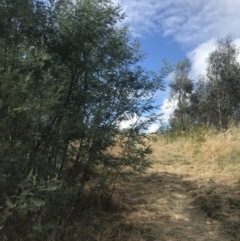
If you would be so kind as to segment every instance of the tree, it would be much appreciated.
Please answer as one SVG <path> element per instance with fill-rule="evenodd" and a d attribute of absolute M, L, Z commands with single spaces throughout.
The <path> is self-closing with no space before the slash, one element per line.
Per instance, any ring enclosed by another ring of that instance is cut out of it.
<path fill-rule="evenodd" d="M 165 73 L 159 75 L 146 71 L 137 64 L 144 58 L 138 42 L 130 40 L 129 30 L 125 27 L 121 28 L 116 25 L 124 17 L 119 6 L 115 7 L 107 0 L 52 1 L 48 4 L 44 1 L 25 0 L 13 1 L 2 0 L 0 6 L 0 26 L 4 33 L 0 37 L 0 93 L 2 101 L 0 107 L 0 146 L 1 150 L 0 177 L 0 190 L 1 224 L 2 234 L 9 240 L 41 240 L 56 228 L 62 229 L 93 202 L 93 197 L 101 198 L 102 187 L 108 186 L 109 192 L 105 200 L 108 204 L 119 177 L 124 177 L 131 174 L 143 172 L 150 164 L 144 157 L 146 153 L 143 130 L 159 117 L 153 113 L 154 107 L 154 96 L 157 90 L 164 89 L 163 80 Z M 137 121 L 124 132 L 120 130 L 119 123 L 130 119 L 137 115 Z M 115 146 L 119 146 L 119 153 L 110 152 Z M 94 177 L 92 181 L 88 181 L 90 175 Z"/>
<path fill-rule="evenodd" d="M 189 59 L 184 59 L 186 60 L 180 61 L 178 62 L 175 68 L 173 75 L 172 81 L 169 86 L 170 86 L 171 90 L 171 99 L 177 101 L 177 108 L 174 112 L 174 117 L 177 118 L 177 119 L 180 124 L 182 130 L 185 131 L 188 120 L 187 114 L 188 112 L 189 100 L 189 96 L 192 92 L 193 88 L 193 83 L 191 79 L 189 77 L 189 73 L 191 69 L 191 65 Z"/>
<path fill-rule="evenodd" d="M 215 50 L 210 54 L 208 58 L 208 62 L 207 75 L 209 83 L 209 97 L 213 107 L 213 111 L 212 116 L 217 116 L 217 119 L 213 118 L 213 123 L 221 129 L 228 127 L 228 124 L 231 119 L 235 119 L 238 115 L 239 111 L 240 95 L 240 65 L 237 59 L 239 51 L 233 43 L 231 37 L 228 37 L 224 40 L 218 40 Z"/>
<path fill-rule="evenodd" d="M 191 94 L 189 100 L 190 101 L 189 112 L 190 117 L 193 123 L 197 125 L 205 124 L 206 125 L 210 125 L 211 123 L 211 117 L 210 119 L 212 112 L 211 103 L 209 103 L 209 100 L 208 83 L 205 77 L 206 76 L 200 76 L 200 77 L 196 83 L 195 83 L 193 92 Z"/>

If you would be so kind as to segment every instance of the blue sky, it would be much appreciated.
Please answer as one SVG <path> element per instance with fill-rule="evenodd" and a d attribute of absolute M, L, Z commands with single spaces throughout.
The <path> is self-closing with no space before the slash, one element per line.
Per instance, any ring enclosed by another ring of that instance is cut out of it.
<path fill-rule="evenodd" d="M 146 69 L 158 71 L 162 65 L 162 60 L 165 59 L 173 64 L 187 57 L 191 60 L 192 66 L 191 78 L 197 80 L 200 75 L 205 75 L 206 63 L 206 59 L 211 51 L 213 51 L 217 39 L 224 38 L 230 34 L 232 37 L 236 46 L 240 47 L 240 0 L 148 0 L 113 0 L 114 4 L 119 4 L 128 17 L 121 24 L 127 24 L 133 32 L 133 36 L 137 38 L 142 44 L 142 50 L 148 54 L 145 60 L 142 64 Z M 164 118 L 167 120 L 174 107 L 169 104 L 167 100 L 169 96 L 169 89 L 165 92 L 159 92 L 157 98 L 159 103 L 163 103 L 160 112 L 164 112 Z M 154 131 L 158 126 L 157 124 L 151 127 L 149 131 Z"/>

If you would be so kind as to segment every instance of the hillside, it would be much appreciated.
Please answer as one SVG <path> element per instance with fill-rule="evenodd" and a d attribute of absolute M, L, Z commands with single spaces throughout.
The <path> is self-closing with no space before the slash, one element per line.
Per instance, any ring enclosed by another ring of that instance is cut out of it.
<path fill-rule="evenodd" d="M 240 240 L 240 193 L 239 189 L 240 165 L 239 128 L 234 127 L 223 133 L 218 134 L 205 130 L 195 135 L 185 134 L 170 142 L 166 136 L 152 135 L 149 141 L 153 149 L 153 153 L 149 157 L 152 161 L 153 165 L 144 175 L 135 177 L 118 187 L 109 210 L 105 212 L 99 207 L 92 210 L 93 217 L 91 228 L 74 229 L 76 240 L 146 240 L 173 241 L 182 240 L 186 241 L 195 240 L 223 240 Z"/>

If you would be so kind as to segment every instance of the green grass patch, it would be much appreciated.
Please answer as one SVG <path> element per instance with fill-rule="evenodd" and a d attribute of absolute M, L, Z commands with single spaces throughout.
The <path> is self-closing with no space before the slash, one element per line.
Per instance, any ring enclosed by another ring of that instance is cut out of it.
<path fill-rule="evenodd" d="M 182 160 L 182 164 L 185 165 L 191 165 L 192 163 L 191 162 L 186 160 Z"/>
<path fill-rule="evenodd" d="M 225 169 L 227 167 L 234 165 L 240 164 L 240 150 L 234 150 L 230 152 L 226 155 L 222 157 L 217 160 L 218 165 L 222 168 L 220 169 Z"/>

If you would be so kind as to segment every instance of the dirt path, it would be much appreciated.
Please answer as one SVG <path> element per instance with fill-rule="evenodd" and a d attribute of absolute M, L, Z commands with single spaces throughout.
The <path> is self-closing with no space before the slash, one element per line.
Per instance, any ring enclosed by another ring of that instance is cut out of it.
<path fill-rule="evenodd" d="M 149 173 L 141 177 L 136 178 L 128 187 L 128 194 L 123 189 L 125 196 L 122 197 L 122 201 L 134 209 L 126 217 L 126 222 L 132 225 L 135 233 L 130 240 L 147 241 L 202 241 L 230 241 L 235 239 L 226 235 L 221 229 L 221 225 L 216 221 L 214 221 L 206 217 L 199 207 L 193 204 L 193 198 L 189 189 L 186 181 L 184 181 L 184 176 L 180 176 L 174 173 L 166 172 L 157 172 L 152 169 Z M 163 171 L 167 169 L 166 163 L 163 169 Z"/>

